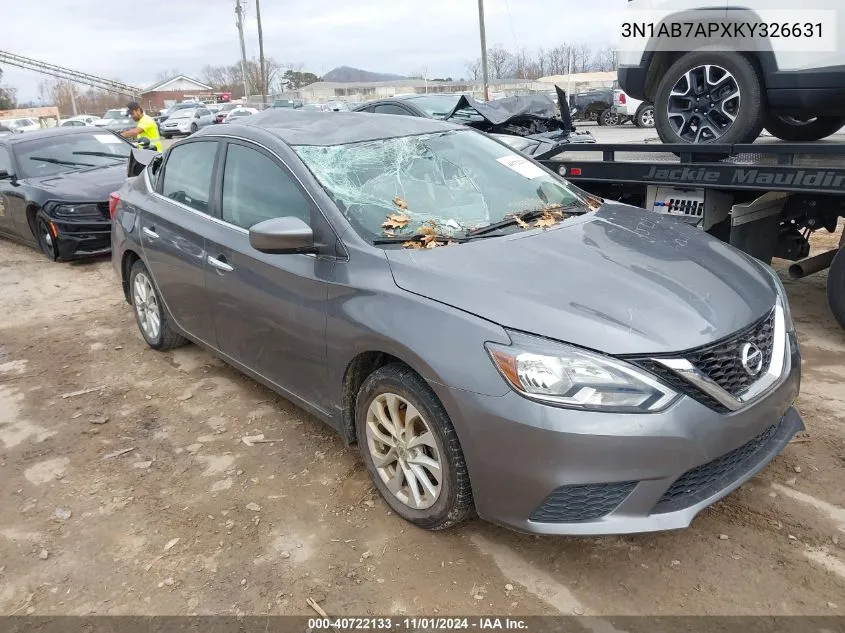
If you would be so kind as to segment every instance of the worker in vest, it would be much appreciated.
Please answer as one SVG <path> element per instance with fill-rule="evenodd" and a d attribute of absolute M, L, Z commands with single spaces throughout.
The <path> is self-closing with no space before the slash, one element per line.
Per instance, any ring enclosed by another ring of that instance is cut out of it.
<path fill-rule="evenodd" d="M 138 102 L 130 102 L 127 106 L 129 113 L 133 120 L 137 122 L 137 127 L 122 132 L 121 135 L 126 138 L 147 138 L 150 142 L 150 148 L 159 152 L 163 151 L 156 122 L 150 116 L 146 115 Z"/>

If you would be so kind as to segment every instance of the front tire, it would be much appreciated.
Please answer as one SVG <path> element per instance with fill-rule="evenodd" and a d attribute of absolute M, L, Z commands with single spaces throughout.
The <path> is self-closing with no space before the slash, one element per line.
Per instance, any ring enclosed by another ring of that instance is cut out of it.
<path fill-rule="evenodd" d="M 53 235 L 48 220 L 40 215 L 36 220 L 36 235 L 39 247 L 43 254 L 51 261 L 58 261 L 59 257 L 58 248 L 55 237 Z"/>
<path fill-rule="evenodd" d="M 840 327 L 845 329 L 845 248 L 840 248 L 839 252 L 835 256 L 828 272 L 827 287 L 827 293 L 828 303 L 833 314 Z"/>
<path fill-rule="evenodd" d="M 177 333 L 171 322 L 169 314 L 159 296 L 158 291 L 147 268 L 142 261 L 138 260 L 133 265 L 130 272 L 129 284 L 131 301 L 137 324 L 144 339 L 151 348 L 163 351 L 175 348 L 186 344 L 187 340 Z"/>
<path fill-rule="evenodd" d="M 784 141 L 801 142 L 808 142 L 820 140 L 834 134 L 845 125 L 845 117 L 826 116 L 818 117 L 806 121 L 802 121 L 793 117 L 782 116 L 771 114 L 766 117 L 765 128 L 771 135 Z"/>
<path fill-rule="evenodd" d="M 656 128 L 663 143 L 697 144 L 732 144 L 753 142 L 762 131 L 764 118 L 762 84 L 754 67 L 746 57 L 737 53 L 718 50 L 701 50 L 683 56 L 668 69 L 658 86 L 654 103 Z"/>
<path fill-rule="evenodd" d="M 191 125 L 190 130 L 190 134 L 193 134 L 197 132 L 198 128 L 196 124 L 195 123 Z"/>
<path fill-rule="evenodd" d="M 467 469 L 458 438 L 446 411 L 426 382 L 408 367 L 396 363 L 379 368 L 365 380 L 357 396 L 355 414 L 357 440 L 365 465 L 379 492 L 392 509 L 410 523 L 427 530 L 444 530 L 455 526 L 474 515 L 474 506 Z"/>
<path fill-rule="evenodd" d="M 619 115 L 612 110 L 613 109 L 608 108 L 602 112 L 599 118 L 598 124 L 604 126 L 616 126 L 619 122 Z"/>

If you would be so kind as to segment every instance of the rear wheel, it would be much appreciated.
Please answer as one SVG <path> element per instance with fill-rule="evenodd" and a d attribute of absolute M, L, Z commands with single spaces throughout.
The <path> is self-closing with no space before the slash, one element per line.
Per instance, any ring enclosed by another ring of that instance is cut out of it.
<path fill-rule="evenodd" d="M 411 523 L 426 530 L 443 530 L 454 526 L 473 516 L 474 507 L 467 469 L 457 435 L 444 408 L 425 381 L 409 368 L 400 364 L 391 364 L 377 370 L 366 379 L 357 396 L 355 413 L 357 441 L 366 467 L 381 495 L 395 512 Z"/>
<path fill-rule="evenodd" d="M 702 144 L 732 144 L 753 142 L 763 129 L 763 98 L 761 81 L 754 67 L 747 58 L 737 53 L 718 50 L 701 50 L 683 56 L 668 69 L 658 85 L 655 101 L 655 123 L 659 136 L 664 143 Z"/>
<path fill-rule="evenodd" d="M 614 126 L 619 124 L 619 115 L 610 108 L 608 108 L 602 112 L 599 118 L 599 125 L 610 126 Z"/>
<path fill-rule="evenodd" d="M 190 128 L 190 133 L 192 134 L 196 132 L 197 132 L 198 128 L 196 124 L 194 123 L 193 122 Z"/>
<path fill-rule="evenodd" d="M 150 347 L 162 351 L 178 347 L 187 343 L 186 339 L 176 332 L 171 323 L 170 318 L 154 284 L 148 270 L 140 259 L 133 264 L 130 273 L 130 296 L 137 323 L 143 337 Z"/>
<path fill-rule="evenodd" d="M 801 142 L 807 142 L 819 140 L 830 136 L 845 126 L 845 117 L 824 116 L 820 117 L 809 117 L 805 118 L 770 114 L 766 119 L 765 128 L 771 135 L 784 141 Z"/>
<path fill-rule="evenodd" d="M 836 320 L 843 329 L 845 329 L 845 248 L 840 248 L 839 252 L 835 256 L 828 273 L 827 286 L 827 295 L 830 308 Z"/>
<path fill-rule="evenodd" d="M 50 261 L 58 261 L 58 250 L 55 237 L 52 232 L 48 221 L 43 217 L 37 217 L 36 226 L 37 239 L 40 249 Z"/>
<path fill-rule="evenodd" d="M 637 111 L 634 118 L 635 125 L 639 128 L 653 128 L 655 125 L 655 119 L 654 115 L 655 111 L 653 105 L 646 104 L 642 104 Z"/>

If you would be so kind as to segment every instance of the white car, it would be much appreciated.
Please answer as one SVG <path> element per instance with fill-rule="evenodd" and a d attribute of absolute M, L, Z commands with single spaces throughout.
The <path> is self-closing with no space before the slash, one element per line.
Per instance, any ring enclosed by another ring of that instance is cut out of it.
<path fill-rule="evenodd" d="M 652 128 L 655 126 L 654 119 L 654 106 L 643 101 L 629 96 L 621 88 L 614 90 L 614 100 L 613 111 L 620 117 L 630 117 L 636 126 L 642 128 Z"/>
<path fill-rule="evenodd" d="M 36 120 L 29 118 L 21 118 L 19 119 L 6 119 L 0 120 L 0 124 L 1 124 L 10 129 L 15 133 L 19 133 L 35 131 L 42 129 L 41 124 Z"/>
<path fill-rule="evenodd" d="M 789 0 L 628 0 L 625 20 L 630 32 L 622 26 L 618 76 L 619 86 L 629 96 L 653 103 L 657 131 L 663 142 L 693 144 L 732 144 L 753 142 L 763 129 L 781 140 L 801 142 L 820 140 L 845 126 L 845 11 L 840 0 L 813 0 L 800 6 Z M 716 25 L 718 36 L 712 39 L 688 35 L 675 39 L 670 36 L 676 25 L 683 34 L 686 24 Z M 754 37 L 736 27 L 755 24 L 758 29 Z M 631 24 L 646 28 L 638 33 L 632 31 Z"/>
<path fill-rule="evenodd" d="M 103 125 L 107 125 L 109 121 L 104 121 L 99 117 L 91 115 L 78 115 L 76 116 L 70 117 L 60 122 L 60 127 L 96 126 L 98 121 L 103 121 Z"/>
<path fill-rule="evenodd" d="M 243 117 L 249 116 L 253 114 L 257 114 L 259 110 L 249 107 L 239 107 L 228 112 L 222 123 L 227 123 L 234 122 L 234 120 Z"/>

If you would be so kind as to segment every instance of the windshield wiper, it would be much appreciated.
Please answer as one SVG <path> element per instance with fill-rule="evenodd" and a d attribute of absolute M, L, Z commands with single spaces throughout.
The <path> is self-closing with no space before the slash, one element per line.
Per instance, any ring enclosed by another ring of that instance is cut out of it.
<path fill-rule="evenodd" d="M 116 159 L 121 161 L 126 160 L 129 156 L 122 156 L 107 152 L 87 151 L 76 151 L 72 153 L 75 155 L 92 156 L 110 158 Z"/>
<path fill-rule="evenodd" d="M 541 208 L 522 212 L 511 215 L 498 222 L 492 224 L 467 231 L 462 237 L 469 240 L 479 237 L 484 237 L 500 229 L 524 222 L 540 218 L 545 214 L 557 212 L 564 213 L 578 207 L 574 204 L 566 207 Z"/>
<path fill-rule="evenodd" d="M 60 165 L 72 166 L 93 167 L 98 166 L 88 163 L 84 163 L 72 161 L 66 161 L 54 158 L 48 157 L 31 157 L 33 156 L 27 158 L 30 160 Z"/>
<path fill-rule="evenodd" d="M 425 238 L 431 238 L 432 234 L 416 233 L 415 234 L 377 237 L 372 240 L 372 244 L 376 245 L 383 244 L 403 243 L 408 242 L 421 241 Z M 454 237 L 443 235 L 434 235 L 434 240 L 442 243 L 467 241 L 463 236 L 458 236 Z"/>

